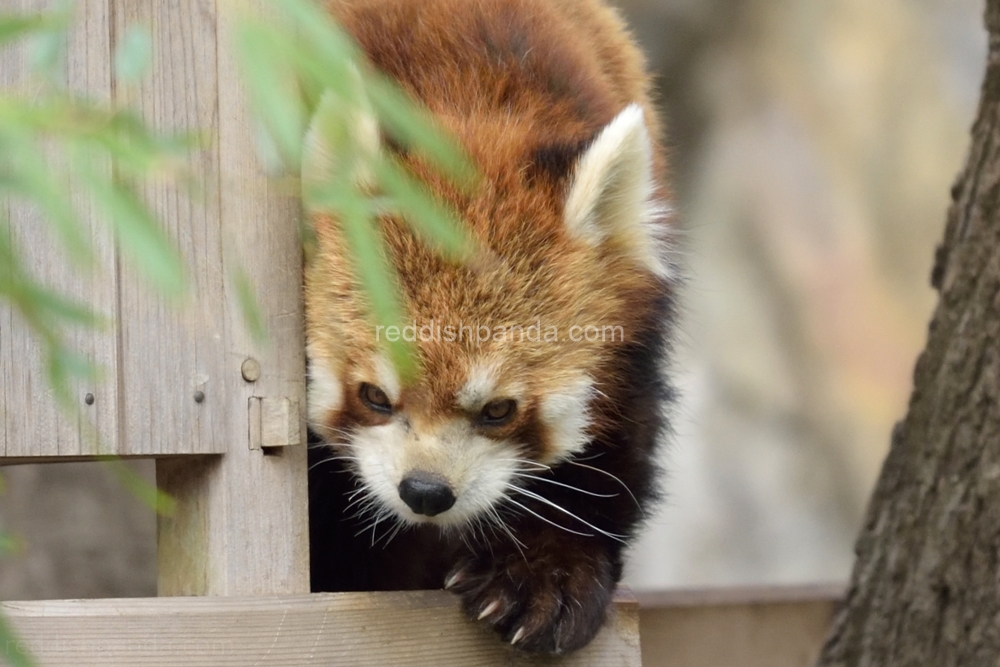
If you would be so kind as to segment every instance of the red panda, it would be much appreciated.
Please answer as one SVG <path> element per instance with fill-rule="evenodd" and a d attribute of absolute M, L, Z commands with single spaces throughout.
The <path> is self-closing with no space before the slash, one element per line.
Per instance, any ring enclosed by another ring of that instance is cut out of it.
<path fill-rule="evenodd" d="M 458 190 L 399 147 L 384 146 L 456 212 L 492 260 L 477 267 L 448 261 L 427 247 L 398 219 L 378 220 L 414 331 L 421 374 L 404 383 L 379 344 L 336 220 L 314 215 L 317 249 L 305 275 L 310 423 L 317 443 L 311 451 L 310 508 L 312 587 L 318 591 L 446 588 L 458 594 L 468 616 L 497 630 L 508 643 L 525 651 L 560 654 L 585 646 L 600 628 L 623 567 L 624 550 L 658 494 L 655 450 L 665 431 L 670 389 L 664 378 L 676 282 L 666 246 L 669 192 L 643 60 L 617 13 L 597 0 L 340 0 L 328 7 L 377 68 L 388 74 L 460 141 L 482 176 L 473 192 Z"/>

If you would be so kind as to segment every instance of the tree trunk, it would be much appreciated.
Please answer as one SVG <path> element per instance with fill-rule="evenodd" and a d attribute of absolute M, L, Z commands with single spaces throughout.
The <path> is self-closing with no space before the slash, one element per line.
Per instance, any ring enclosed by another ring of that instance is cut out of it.
<path fill-rule="evenodd" d="M 940 296 L 925 349 L 916 364 L 915 383 L 907 416 L 894 430 L 891 447 L 856 546 L 857 559 L 845 607 L 839 615 L 818 664 L 822 667 L 980 666 L 1000 663 L 1000 289 L 1000 0 L 988 0 L 985 19 L 990 33 L 990 53 L 967 166 L 954 187 L 944 240 L 938 250 L 932 281 Z"/>

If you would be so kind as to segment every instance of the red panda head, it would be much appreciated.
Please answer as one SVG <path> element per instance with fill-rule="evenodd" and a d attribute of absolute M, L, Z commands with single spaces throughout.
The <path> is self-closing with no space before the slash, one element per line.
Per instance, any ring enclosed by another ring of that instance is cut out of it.
<path fill-rule="evenodd" d="M 319 247 L 306 273 L 307 345 L 310 372 L 309 415 L 313 429 L 348 459 L 372 498 L 407 522 L 460 526 L 494 511 L 525 472 L 542 469 L 581 454 L 615 415 L 614 398 L 627 380 L 616 363 L 616 353 L 647 332 L 652 299 L 668 276 L 660 235 L 664 210 L 657 203 L 651 143 L 641 107 L 631 104 L 586 141 L 552 140 L 526 120 L 489 118 L 442 119 L 474 159 L 483 177 L 473 193 L 459 193 L 406 153 L 399 159 L 458 212 L 484 250 L 482 260 L 465 265 L 447 261 L 422 244 L 403 222 L 389 217 L 379 221 L 390 259 L 397 271 L 409 320 L 395 331 L 372 325 L 339 226 L 328 215 L 313 216 Z M 383 351 L 382 342 L 393 336 L 415 340 L 421 372 L 412 382 L 403 382 Z M 322 176 L 308 173 L 310 144 L 303 178 Z"/>

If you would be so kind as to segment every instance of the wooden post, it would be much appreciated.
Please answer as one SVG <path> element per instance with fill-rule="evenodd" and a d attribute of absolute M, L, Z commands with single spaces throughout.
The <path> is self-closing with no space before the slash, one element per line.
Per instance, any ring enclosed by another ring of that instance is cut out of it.
<path fill-rule="evenodd" d="M 157 48 L 154 73 L 143 85 L 137 101 L 147 120 L 162 130 L 209 130 L 214 141 L 192 166 L 207 190 L 198 198 L 166 186 L 147 189 L 147 201 L 170 228 L 191 268 L 197 303 L 191 315 L 153 307 L 135 280 L 122 280 L 124 380 L 135 407 L 126 413 L 125 441 L 146 443 L 141 453 L 170 454 L 225 452 L 223 457 L 160 459 L 157 464 L 157 484 L 178 501 L 178 513 L 158 521 L 160 595 L 231 595 L 304 593 L 309 591 L 306 456 L 304 425 L 304 367 L 300 248 L 296 199 L 273 191 L 255 155 L 253 129 L 231 52 L 229 21 L 210 0 L 176 3 L 115 0 L 115 34 L 122 34 L 133 22 L 151 26 Z M 268 339 L 257 344 L 249 334 L 240 305 L 239 280 L 249 281 L 267 321 Z M 255 450 L 250 427 L 288 434 L 288 441 Z M 251 377 L 242 370 L 249 361 L 259 370 Z M 260 418 L 283 419 L 283 424 L 260 424 Z M 156 406 L 156 416 L 144 414 L 143 405 Z"/>
<path fill-rule="evenodd" d="M 10 227 L 33 271 L 55 289 L 89 304 L 115 323 L 111 332 L 76 331 L 68 343 L 105 371 L 102 384 L 74 387 L 82 416 L 61 411 L 51 397 L 34 338 L 8 310 L 0 311 L 0 406 L 0 462 L 67 460 L 110 454 L 157 458 L 158 485 L 177 500 L 177 514 L 159 520 L 159 574 L 161 595 L 299 593 L 309 591 L 303 329 L 297 199 L 273 190 L 255 156 L 253 131 L 228 40 L 230 27 L 213 0 L 86 0 L 78 3 L 69 46 L 68 77 L 71 88 L 103 101 L 125 103 L 138 109 L 148 124 L 164 132 L 197 131 L 211 138 L 207 147 L 190 161 L 199 192 L 192 194 L 173 182 L 145 185 L 140 194 L 180 249 L 188 270 L 191 298 L 178 306 L 163 303 L 144 282 L 129 257 L 117 255 L 107 224 L 80 197 L 81 211 L 95 241 L 98 263 L 94 277 L 72 270 L 38 214 L 28 206 L 9 204 Z M 153 32 L 153 70 L 135 86 L 114 82 L 111 62 L 118 41 L 135 23 Z M 0 84 L 31 93 L 27 58 L 22 48 L 0 53 Z M 255 341 L 248 332 L 240 302 L 243 283 L 253 288 L 269 334 L 266 341 Z M 42 0 L 22 0 L 11 10 L 36 11 L 48 4 Z"/>

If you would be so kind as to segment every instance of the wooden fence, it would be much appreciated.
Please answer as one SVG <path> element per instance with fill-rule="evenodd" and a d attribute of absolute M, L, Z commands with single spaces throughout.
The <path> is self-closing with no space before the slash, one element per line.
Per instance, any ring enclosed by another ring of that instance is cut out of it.
<path fill-rule="evenodd" d="M 158 519 L 158 599 L 10 602 L 0 605 L 20 637 L 0 653 L 1 657 L 30 651 L 44 667 L 99 665 L 514 665 L 529 663 L 480 627 L 463 619 L 453 596 L 442 592 L 309 594 L 303 331 L 297 202 L 276 191 L 264 176 L 253 149 L 254 132 L 228 44 L 233 25 L 213 0 L 80 0 L 69 41 L 67 85 L 100 100 L 135 104 L 154 127 L 168 131 L 209 130 L 212 141 L 189 165 L 206 190 L 194 197 L 168 184 L 148 185 L 142 194 L 179 246 L 189 270 L 195 298 L 187 308 L 170 308 L 155 300 L 84 199 L 79 202 L 96 248 L 99 269 L 85 274 L 72 269 L 34 210 L 7 203 L 12 230 L 33 272 L 64 293 L 91 304 L 115 323 L 109 332 L 76 331 L 67 342 L 105 370 L 101 382 L 73 386 L 81 418 L 58 409 L 44 380 L 38 347 L 26 328 L 7 311 L 0 312 L 0 464 L 86 460 L 106 454 L 157 459 L 157 485 L 177 500 L 176 514 Z M 590 647 L 559 664 L 635 666 L 640 660 L 638 605 L 625 591 L 616 599 L 611 622 Z M 136 22 L 152 29 L 156 50 L 152 74 L 134 88 L 117 86 L 111 62 L 117 38 Z M 679 613 L 669 605 L 643 617 L 647 664 L 698 666 L 707 662 L 659 662 L 675 646 L 685 646 L 690 613 Z M 270 338 L 256 343 L 245 328 L 239 304 L 239 280 L 246 278 L 255 290 Z M 30 89 L 26 52 L 15 48 L 0 52 L 0 87 Z M 43 0 L 6 0 L 4 10 L 34 11 L 49 5 Z M 717 667 L 778 662 L 716 662 Z M 827 619 L 820 610 L 809 635 Z"/>
<path fill-rule="evenodd" d="M 309 595 L 303 328 L 298 202 L 273 189 L 254 154 L 254 130 L 229 47 L 233 25 L 213 0 L 81 0 L 69 39 L 67 84 L 99 100 L 134 104 L 153 127 L 165 131 L 209 131 L 212 143 L 189 166 L 205 189 L 195 197 L 169 184 L 150 184 L 141 194 L 181 249 L 195 294 L 188 308 L 170 308 L 153 297 L 84 199 L 78 201 L 95 243 L 99 269 L 85 274 L 72 270 L 35 210 L 7 202 L 12 232 L 33 272 L 63 293 L 91 304 L 115 323 L 110 332 L 76 331 L 68 342 L 104 371 L 102 382 L 74 386 L 80 417 L 57 408 L 44 379 L 38 346 L 26 328 L 7 311 L 0 312 L 0 464 L 85 460 L 106 454 L 157 459 L 157 485 L 176 500 L 177 512 L 158 521 L 158 599 L 3 603 L 22 643 L 3 647 L 7 657 L 27 649 L 44 665 L 406 664 L 468 665 L 515 664 L 512 650 L 461 617 L 452 596 L 442 593 Z M 573 665 L 637 665 L 639 660 L 638 621 L 634 600 L 617 602 L 613 621 L 590 649 L 567 662 Z M 145 25 L 154 33 L 155 57 L 151 75 L 134 88 L 116 85 L 111 67 L 116 41 L 133 24 Z M 27 52 L 14 48 L 0 52 L 0 86 L 31 92 Z M 270 339 L 258 345 L 247 332 L 239 304 L 240 279 L 253 285 Z M 43 0 L 4 3 L 4 10 L 36 11 L 49 5 Z"/>

